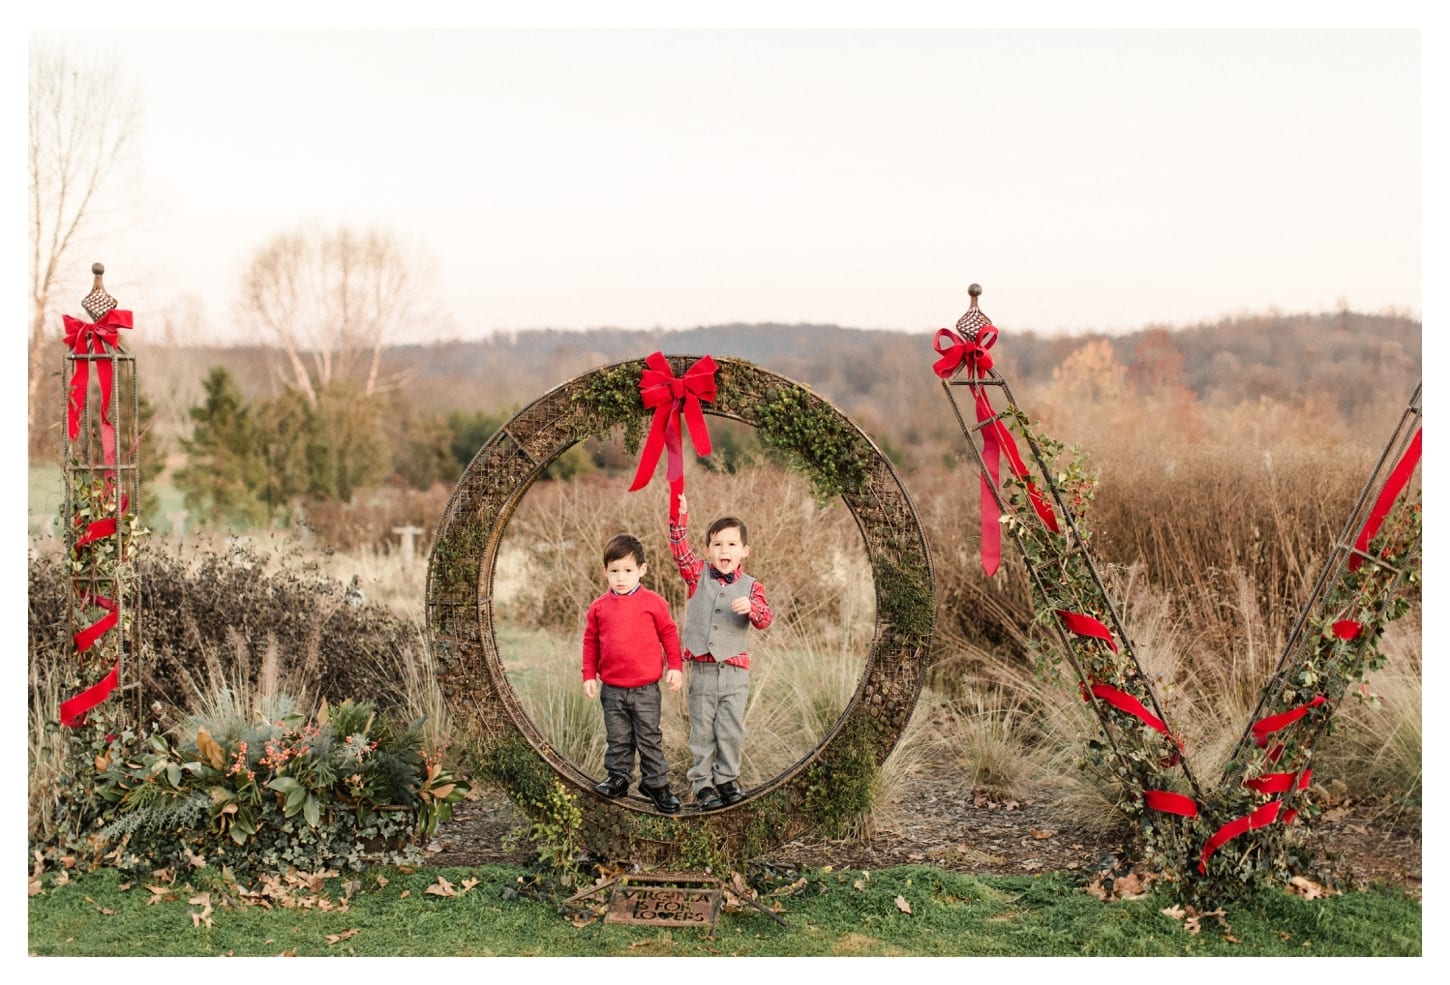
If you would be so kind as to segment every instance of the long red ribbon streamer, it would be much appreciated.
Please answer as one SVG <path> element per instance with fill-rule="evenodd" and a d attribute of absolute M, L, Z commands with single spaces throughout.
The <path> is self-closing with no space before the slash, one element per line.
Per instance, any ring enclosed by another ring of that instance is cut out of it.
<path fill-rule="evenodd" d="M 66 346 L 76 355 L 104 355 L 109 347 L 115 347 L 119 340 L 119 329 L 132 329 L 132 312 L 113 308 L 96 323 L 88 323 L 69 316 L 63 316 Z M 96 372 L 101 398 L 100 431 L 105 464 L 115 464 L 115 444 L 114 427 L 110 419 L 110 407 L 113 385 L 113 368 L 110 360 L 97 360 Z M 67 412 L 67 431 L 72 442 L 78 438 L 81 414 L 87 398 L 91 359 L 76 359 L 70 384 Z"/>
<path fill-rule="evenodd" d="M 717 365 L 709 355 L 701 357 L 677 379 L 664 355 L 658 351 L 645 358 L 646 368 L 642 373 L 639 385 L 643 406 L 654 411 L 650 429 L 630 491 L 636 491 L 645 487 L 652 477 L 662 451 L 667 455 L 666 477 L 670 485 L 670 518 L 678 517 L 678 498 L 683 489 L 683 467 L 682 438 L 679 420 L 682 416 L 697 454 L 709 455 L 712 447 L 700 401 L 713 402 L 718 394 L 714 377 Z"/>
<path fill-rule="evenodd" d="M 1417 429 L 1411 441 L 1379 495 L 1354 545 L 1356 552 L 1366 552 L 1370 541 L 1376 533 L 1413 473 L 1421 453 L 1421 429 Z M 1353 553 L 1346 564 L 1350 570 L 1357 570 L 1364 558 L 1361 553 Z"/>

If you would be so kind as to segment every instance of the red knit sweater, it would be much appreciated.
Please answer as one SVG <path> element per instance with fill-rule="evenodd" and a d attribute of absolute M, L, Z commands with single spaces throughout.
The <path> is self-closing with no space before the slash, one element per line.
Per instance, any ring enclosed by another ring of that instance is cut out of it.
<path fill-rule="evenodd" d="M 654 683 L 662 677 L 661 656 L 662 652 L 669 669 L 682 670 L 682 658 L 677 628 L 669 613 L 668 605 L 659 594 L 641 586 L 626 596 L 609 591 L 594 601 L 587 612 L 583 641 L 582 674 L 584 681 L 597 677 L 612 687 L 631 688 Z"/>

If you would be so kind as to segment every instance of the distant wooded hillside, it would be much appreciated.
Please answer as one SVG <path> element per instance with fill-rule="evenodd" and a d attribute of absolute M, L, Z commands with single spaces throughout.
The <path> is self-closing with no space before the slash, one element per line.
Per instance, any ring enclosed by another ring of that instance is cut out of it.
<path fill-rule="evenodd" d="M 932 332 L 906 333 L 805 324 L 728 324 L 680 330 L 520 331 L 477 341 L 395 346 L 386 352 L 384 376 L 405 400 L 424 412 L 477 411 L 506 414 L 584 371 L 662 350 L 669 354 L 730 356 L 745 359 L 803 383 L 833 402 L 869 431 L 901 447 L 942 434 L 943 400 L 933 372 Z M 1044 336 L 1003 326 L 992 357 L 1030 414 L 1064 372 L 1099 374 L 1102 385 L 1140 388 L 1183 387 L 1205 407 L 1226 408 L 1258 400 L 1334 409 L 1345 426 L 1393 420 L 1421 373 L 1421 324 L 1409 318 L 1343 312 L 1311 315 L 1261 315 L 1187 327 L 1151 327 L 1125 335 Z M 144 331 L 135 333 L 133 347 L 140 357 L 142 387 L 159 409 L 158 428 L 164 435 L 188 430 L 187 409 L 201 399 L 200 383 L 211 366 L 227 365 L 248 398 L 275 393 L 285 386 L 277 353 L 262 347 L 168 347 L 148 345 Z M 1094 346 L 1098 356 L 1065 370 L 1068 358 Z M 1094 370 L 1110 352 L 1110 372 Z"/>

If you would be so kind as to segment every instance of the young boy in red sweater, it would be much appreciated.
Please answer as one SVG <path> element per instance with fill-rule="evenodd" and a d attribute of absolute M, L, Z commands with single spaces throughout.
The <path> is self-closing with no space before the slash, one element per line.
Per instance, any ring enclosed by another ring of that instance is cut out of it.
<path fill-rule="evenodd" d="M 591 700 L 599 693 L 606 731 L 605 778 L 594 790 L 607 797 L 623 797 L 630 785 L 637 751 L 640 770 L 639 788 L 662 813 L 673 814 L 680 810 L 680 801 L 670 790 L 660 724 L 661 708 L 660 678 L 663 664 L 666 683 L 671 691 L 679 690 L 683 681 L 681 648 L 677 629 L 664 598 L 639 584 L 647 569 L 642 542 L 630 535 L 620 534 L 610 540 L 604 550 L 604 568 L 609 590 L 593 602 L 587 612 L 583 641 L 582 670 L 584 691 Z"/>

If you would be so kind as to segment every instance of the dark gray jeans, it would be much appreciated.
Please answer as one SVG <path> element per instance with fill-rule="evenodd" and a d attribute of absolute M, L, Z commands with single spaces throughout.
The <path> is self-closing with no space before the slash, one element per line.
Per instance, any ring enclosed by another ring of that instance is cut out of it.
<path fill-rule="evenodd" d="M 668 783 L 667 764 L 662 745 L 661 719 L 661 694 L 658 682 L 635 688 L 618 688 L 601 682 L 600 700 L 604 718 L 607 743 L 604 764 L 608 774 L 633 779 L 635 753 L 638 752 L 641 786 L 660 787 Z"/>

